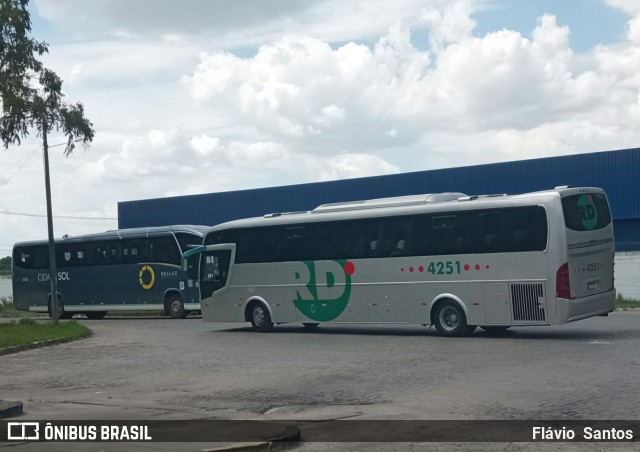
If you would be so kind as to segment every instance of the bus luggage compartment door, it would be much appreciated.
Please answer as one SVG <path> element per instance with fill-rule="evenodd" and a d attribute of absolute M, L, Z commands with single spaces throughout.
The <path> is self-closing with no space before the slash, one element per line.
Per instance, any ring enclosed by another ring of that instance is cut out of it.
<path fill-rule="evenodd" d="M 485 314 L 485 323 L 489 325 L 504 325 L 511 324 L 511 312 L 509 300 L 509 287 L 508 283 L 483 283 Z"/>

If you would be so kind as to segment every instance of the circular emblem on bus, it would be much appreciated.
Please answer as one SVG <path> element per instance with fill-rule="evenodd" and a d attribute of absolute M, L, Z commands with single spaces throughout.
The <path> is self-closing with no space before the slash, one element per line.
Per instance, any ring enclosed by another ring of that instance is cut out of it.
<path fill-rule="evenodd" d="M 139 283 L 143 289 L 149 289 L 153 287 L 155 280 L 155 274 L 153 268 L 150 266 L 146 265 L 141 268 L 139 275 Z M 146 273 L 148 273 L 148 278 L 146 274 Z"/>
<path fill-rule="evenodd" d="M 579 197 L 578 202 L 578 209 L 581 216 L 581 222 L 583 227 L 587 230 L 593 230 L 596 226 L 598 221 L 597 210 L 594 202 L 591 195 L 584 194 Z"/>

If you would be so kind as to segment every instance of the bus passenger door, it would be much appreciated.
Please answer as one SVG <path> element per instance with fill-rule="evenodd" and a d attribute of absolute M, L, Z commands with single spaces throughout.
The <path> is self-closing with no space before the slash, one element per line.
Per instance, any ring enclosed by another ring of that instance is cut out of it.
<path fill-rule="evenodd" d="M 231 281 L 233 268 L 233 264 L 235 257 L 235 244 L 230 244 L 226 245 L 217 245 L 207 246 L 205 251 L 201 254 L 200 265 L 199 280 L 203 319 L 211 321 L 234 321 L 234 303 L 225 292 L 227 292 Z"/>
<path fill-rule="evenodd" d="M 232 263 L 235 258 L 235 244 L 227 245 L 214 245 L 206 247 L 206 251 L 202 253 L 200 269 L 200 290 L 202 299 L 210 298 L 212 295 L 224 292 L 228 287 L 231 275 Z"/>

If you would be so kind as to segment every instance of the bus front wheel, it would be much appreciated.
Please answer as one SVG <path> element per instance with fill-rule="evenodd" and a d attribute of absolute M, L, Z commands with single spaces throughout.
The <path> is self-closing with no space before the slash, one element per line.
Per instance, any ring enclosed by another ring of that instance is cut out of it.
<path fill-rule="evenodd" d="M 58 296 L 58 319 L 64 320 L 67 319 L 71 319 L 75 313 L 64 311 L 64 305 L 63 300 L 61 296 Z M 49 316 L 53 318 L 53 314 L 52 303 L 51 297 L 49 297 L 48 306 L 48 312 Z"/>
<path fill-rule="evenodd" d="M 171 294 L 167 299 L 165 303 L 165 309 L 173 319 L 183 319 L 187 317 L 188 311 L 185 310 L 183 301 L 180 296 L 176 294 Z"/>
<path fill-rule="evenodd" d="M 251 323 L 253 328 L 257 331 L 262 332 L 267 332 L 273 329 L 273 323 L 269 312 L 267 308 L 262 303 L 254 303 L 251 309 Z"/>
<path fill-rule="evenodd" d="M 436 307 L 434 315 L 433 322 L 437 330 L 441 335 L 453 337 L 466 336 L 470 335 L 476 328 L 476 326 L 470 325 L 467 324 L 466 316 L 462 307 L 457 303 L 451 300 L 447 300 L 439 303 Z"/>

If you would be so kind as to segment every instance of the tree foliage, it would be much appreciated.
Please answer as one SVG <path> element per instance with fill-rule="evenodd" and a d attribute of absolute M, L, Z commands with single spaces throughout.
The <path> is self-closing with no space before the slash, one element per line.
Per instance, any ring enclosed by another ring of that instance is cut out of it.
<path fill-rule="evenodd" d="M 11 257 L 7 256 L 8 257 L 0 258 L 0 272 L 5 272 L 11 270 Z"/>
<path fill-rule="evenodd" d="M 85 117 L 82 103 L 70 104 L 64 102 L 62 88 L 62 80 L 52 71 L 44 67 L 37 57 L 48 52 L 48 45 L 30 37 L 31 23 L 27 0 L 0 0 L 0 138 L 5 147 L 18 143 L 34 129 L 42 139 L 45 171 L 45 185 L 47 204 L 47 216 L 49 243 L 51 294 L 57 294 L 57 283 L 49 173 L 47 134 L 54 130 L 60 131 L 68 138 L 64 153 L 66 157 L 73 152 L 76 142 L 82 142 L 85 146 L 93 140 L 94 132 L 92 123 Z M 57 326 L 59 313 L 58 296 L 52 296 L 51 308 L 53 324 Z"/>
<path fill-rule="evenodd" d="M 60 131 L 68 138 L 64 154 L 69 155 L 75 149 L 75 143 L 79 141 L 86 145 L 93 140 L 94 132 L 92 123 L 85 117 L 82 103 L 66 104 L 62 90 L 62 80 L 52 71 L 43 66 L 38 57 L 48 52 L 48 44 L 31 38 L 31 21 L 28 9 L 28 0 L 0 0 L 0 100 L 1 104 L 0 129 L 0 138 L 5 148 L 12 144 L 20 144 L 22 138 L 26 137 L 34 129 L 40 137 L 53 130 Z"/>

